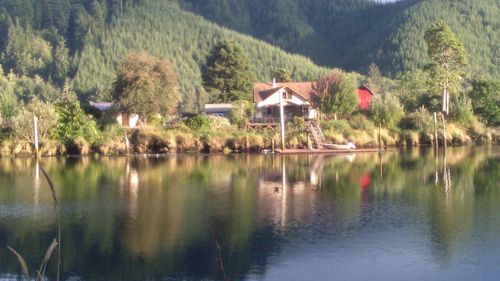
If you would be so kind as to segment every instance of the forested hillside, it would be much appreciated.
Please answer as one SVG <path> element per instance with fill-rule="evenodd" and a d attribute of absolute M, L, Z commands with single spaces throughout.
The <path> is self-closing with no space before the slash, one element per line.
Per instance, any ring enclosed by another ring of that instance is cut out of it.
<path fill-rule="evenodd" d="M 157 57 L 168 59 L 173 65 L 180 83 L 184 110 L 195 111 L 207 100 L 202 85 L 201 70 L 213 45 L 222 39 L 232 39 L 238 42 L 246 51 L 258 80 L 263 81 L 270 80 L 270 71 L 277 68 L 287 68 L 295 80 L 311 80 L 328 69 L 318 67 L 305 57 L 288 54 L 280 49 L 255 39 L 221 27 L 189 12 L 181 10 L 175 1 L 138 0 L 134 1 L 86 1 L 50 0 L 52 1 L 9 0 L 0 2 L 0 31 L 3 39 L 1 46 L 2 53 L 1 62 L 5 73 L 12 69 L 16 75 L 24 76 L 32 85 L 37 83 L 33 80 L 28 79 L 38 77 L 60 87 L 69 80 L 73 88 L 82 97 L 105 100 L 109 98 L 117 67 L 125 58 L 128 53 L 138 51 L 146 51 Z"/>
<path fill-rule="evenodd" d="M 114 80 L 114 71 L 117 64 L 121 62 L 126 54 L 130 52 L 144 50 L 157 57 L 165 58 L 171 61 L 178 74 L 185 108 L 191 109 L 200 105 L 206 101 L 201 81 L 201 68 L 205 64 L 207 56 L 215 43 L 222 39 L 234 39 L 243 47 L 251 61 L 253 70 L 259 81 L 269 81 L 271 70 L 278 68 L 287 68 L 291 73 L 293 78 L 297 80 L 307 80 L 314 79 L 321 73 L 325 73 L 327 69 L 315 66 L 310 60 L 300 56 L 287 54 L 282 50 L 247 36 L 222 28 L 199 17 L 181 10 L 175 3 L 166 1 L 145 1 L 141 5 L 129 11 L 125 17 L 117 17 L 110 27 L 100 36 L 89 37 L 86 44 L 76 59 L 77 70 L 75 78 L 75 88 L 84 93 L 90 93 L 100 89 L 105 89 L 110 86 L 109 81 Z"/>
<path fill-rule="evenodd" d="M 380 4 L 376 1 L 363 0 L 201 0 L 179 0 L 184 9 L 190 10 L 220 24 L 262 39 L 282 47 L 287 50 L 304 54 L 320 65 L 336 66 L 365 73 L 372 62 L 377 64 L 385 74 L 393 75 L 405 70 L 409 70 L 424 66 L 428 62 L 423 34 L 433 21 L 441 19 L 446 21 L 464 43 L 470 55 L 472 72 L 487 73 L 496 77 L 500 76 L 500 6 L 497 0 L 458 1 L 454 0 L 404 0 L 393 3 Z"/>

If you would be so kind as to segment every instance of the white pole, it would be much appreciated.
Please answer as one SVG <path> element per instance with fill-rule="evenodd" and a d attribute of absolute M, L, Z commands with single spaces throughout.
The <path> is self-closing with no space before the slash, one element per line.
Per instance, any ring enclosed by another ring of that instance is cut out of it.
<path fill-rule="evenodd" d="M 34 115 L 34 143 L 35 147 L 36 157 L 38 157 L 39 149 L 38 131 L 38 119 L 36 115 Z"/>
<path fill-rule="evenodd" d="M 283 96 L 281 92 L 279 92 L 279 97 L 280 115 L 280 119 L 281 137 L 281 145 L 283 151 L 285 148 L 285 128 L 284 113 Z"/>

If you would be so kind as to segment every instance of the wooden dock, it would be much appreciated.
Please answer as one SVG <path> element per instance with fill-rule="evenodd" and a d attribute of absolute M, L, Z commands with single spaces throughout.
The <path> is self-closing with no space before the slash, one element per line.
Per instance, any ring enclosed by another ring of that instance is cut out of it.
<path fill-rule="evenodd" d="M 368 153 L 379 152 L 379 148 L 367 148 L 363 149 L 358 149 L 342 150 L 320 149 L 313 150 L 303 149 L 284 149 L 286 150 L 277 149 L 274 151 L 278 154 L 286 155 L 303 154 L 342 154 L 363 153 Z"/>

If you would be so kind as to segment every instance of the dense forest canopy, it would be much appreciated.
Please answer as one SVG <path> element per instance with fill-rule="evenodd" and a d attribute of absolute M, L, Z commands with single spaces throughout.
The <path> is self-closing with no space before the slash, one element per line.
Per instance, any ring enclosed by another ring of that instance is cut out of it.
<path fill-rule="evenodd" d="M 188 12 L 182 11 L 175 1 L 131 0 L 78 0 L 74 1 L 62 0 L 31 1 L 27 0 L 0 1 L 0 30 L 3 40 L 0 45 L 2 54 L 0 61 L 6 74 L 11 70 L 16 74 L 33 78 L 38 77 L 60 87 L 68 80 L 81 99 L 108 100 L 112 99 L 111 90 L 118 66 L 130 52 L 145 51 L 159 58 L 166 59 L 171 62 L 179 78 L 182 98 L 182 108 L 187 111 L 198 111 L 208 99 L 202 85 L 201 70 L 212 47 L 221 39 L 232 39 L 241 43 L 251 60 L 251 69 L 260 81 L 269 80 L 271 70 L 279 67 L 289 69 L 294 80 L 311 80 L 328 70 L 318 67 L 305 57 L 290 54 L 263 42 L 220 27 Z M 46 10 L 42 13 L 40 2 Z M 68 16 L 60 17 L 61 12 Z"/>
<path fill-rule="evenodd" d="M 423 37 L 425 29 L 433 22 L 441 19 L 447 22 L 464 43 L 471 56 L 471 69 L 478 73 L 488 73 L 497 77 L 500 73 L 500 20 L 497 16 L 500 12 L 500 7 L 497 0 L 458 1 L 454 0 L 407 0 L 386 2 L 366 0 L 179 0 L 183 8 L 197 13 L 214 22 L 275 44 L 289 51 L 300 53 L 312 58 L 318 65 L 333 66 L 365 73 L 372 62 L 378 65 L 387 76 L 424 66 L 428 62 Z"/>

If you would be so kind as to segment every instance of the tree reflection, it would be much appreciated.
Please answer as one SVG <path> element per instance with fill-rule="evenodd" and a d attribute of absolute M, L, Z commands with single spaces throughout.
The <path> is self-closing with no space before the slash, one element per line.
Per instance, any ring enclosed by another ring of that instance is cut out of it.
<path fill-rule="evenodd" d="M 455 252 L 460 248 L 465 246 L 467 240 L 471 239 L 470 235 L 475 213 L 475 202 L 473 178 L 479 165 L 487 159 L 487 154 L 483 151 L 478 149 L 475 151 L 460 149 L 449 149 L 442 152 L 442 164 L 441 174 L 436 170 L 438 188 L 433 190 L 430 205 L 431 229 L 431 237 L 434 247 L 433 249 L 436 255 L 436 261 L 445 264 L 452 263 Z"/>
<path fill-rule="evenodd" d="M 395 153 L 330 156 L 322 155 L 298 156 L 238 155 L 222 156 L 176 156 L 150 159 L 140 158 L 100 158 L 43 159 L 42 163 L 51 175 L 58 189 L 63 212 L 63 269 L 67 277 L 76 273 L 84 280 L 195 279 L 215 280 L 223 278 L 217 260 L 222 260 L 227 275 L 234 279 L 243 279 L 251 272 L 265 272 L 271 258 L 288 254 L 287 249 L 297 244 L 320 243 L 327 241 L 346 241 L 384 224 L 383 209 L 411 204 L 425 207 L 426 213 L 389 213 L 395 216 L 411 216 L 408 220 L 422 224 L 429 235 L 429 244 L 436 262 L 447 264 L 453 262 L 454 256 L 471 238 L 475 216 L 492 216 L 500 199 L 498 188 L 500 163 L 490 148 L 460 149 L 450 148 L 446 157 L 422 149 Z M 31 159 L 0 159 L 0 209 L 0 248 L 8 244 L 23 252 L 31 265 L 35 263 L 51 238 L 54 220 L 50 218 L 50 194 L 44 192 L 44 182 L 37 184 L 36 163 Z M 0 273 L 16 273 L 16 264 L 0 250 Z M 38 206 L 36 211 L 30 207 L 12 212 L 14 206 Z"/>

